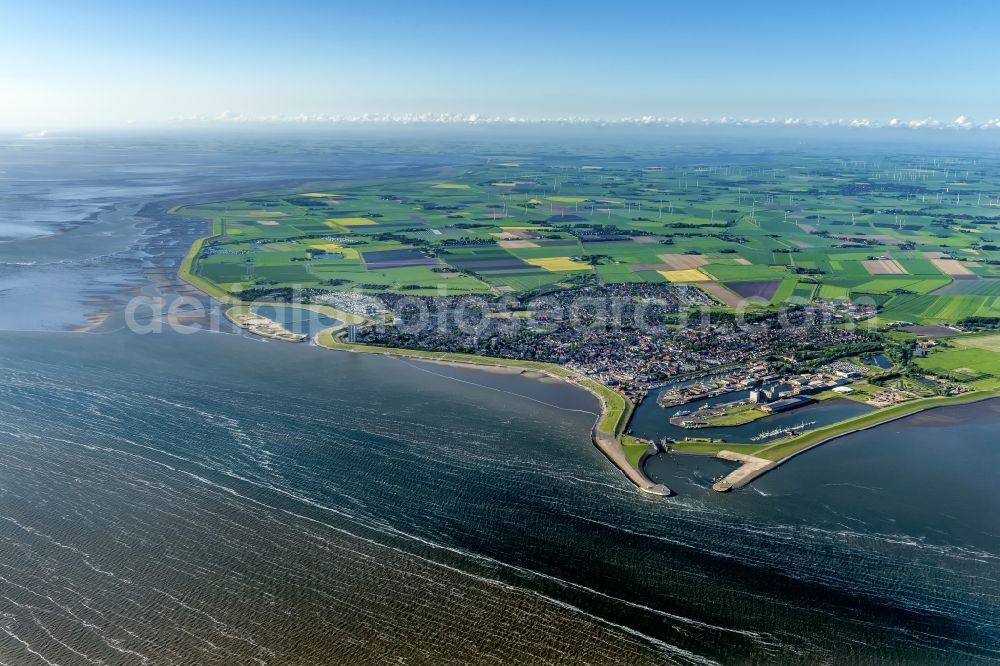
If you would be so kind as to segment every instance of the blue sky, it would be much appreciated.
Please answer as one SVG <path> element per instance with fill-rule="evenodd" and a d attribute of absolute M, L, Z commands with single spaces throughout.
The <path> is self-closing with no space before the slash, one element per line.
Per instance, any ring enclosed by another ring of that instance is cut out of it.
<path fill-rule="evenodd" d="M 0 128 L 115 126 L 131 122 L 156 123 L 178 118 L 336 116 L 476 113 L 484 117 L 616 119 L 626 117 L 860 119 L 878 120 L 968 117 L 981 122 L 1000 117 L 1000 48 L 995 47 L 1000 3 L 878 3 L 724 2 L 569 2 L 531 3 L 413 2 L 61 2 L 0 0 Z"/>

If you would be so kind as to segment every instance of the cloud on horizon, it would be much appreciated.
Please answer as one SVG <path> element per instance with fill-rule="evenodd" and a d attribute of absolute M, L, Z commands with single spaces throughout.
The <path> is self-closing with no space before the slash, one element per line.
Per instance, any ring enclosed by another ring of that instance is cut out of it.
<path fill-rule="evenodd" d="M 312 114 L 252 116 L 234 111 L 225 111 L 214 115 L 205 114 L 173 117 L 162 122 L 171 125 L 223 123 L 228 124 L 393 124 L 408 125 L 431 124 L 486 125 L 538 125 L 553 124 L 591 126 L 614 125 L 703 127 L 720 126 L 743 127 L 795 127 L 881 129 L 934 129 L 951 130 L 1000 129 L 1000 118 L 977 122 L 961 114 L 949 123 L 933 118 L 903 120 L 894 117 L 886 121 L 866 118 L 811 120 L 793 117 L 779 118 L 736 118 L 725 116 L 718 118 L 689 118 L 676 116 L 668 117 L 650 115 L 604 119 L 574 117 L 528 118 L 513 116 L 487 116 L 476 113 L 431 113 L 409 114 L 371 113 L 357 115 Z M 130 124 L 158 124 L 130 121 Z"/>

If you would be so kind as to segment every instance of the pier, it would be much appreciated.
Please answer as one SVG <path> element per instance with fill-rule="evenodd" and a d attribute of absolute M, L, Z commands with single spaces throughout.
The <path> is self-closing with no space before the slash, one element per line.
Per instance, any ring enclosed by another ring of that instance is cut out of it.
<path fill-rule="evenodd" d="M 742 463 L 740 467 L 712 485 L 712 489 L 718 492 L 726 492 L 744 487 L 761 475 L 777 466 L 777 462 L 749 455 L 726 450 L 721 450 L 716 456 L 717 458 Z"/>
<path fill-rule="evenodd" d="M 797 436 L 805 433 L 808 426 L 815 425 L 815 421 L 806 422 L 804 421 L 795 426 L 791 426 L 781 427 L 759 433 L 750 438 L 751 442 L 756 442 L 782 435 Z"/>
<path fill-rule="evenodd" d="M 592 432 L 592 438 L 594 443 L 615 466 L 619 468 L 631 482 L 637 486 L 640 491 L 650 495 L 663 496 L 671 496 L 674 492 L 664 484 L 654 482 L 644 475 L 641 469 L 632 466 L 625 455 L 620 440 L 617 436 L 602 432 L 595 427 Z"/>

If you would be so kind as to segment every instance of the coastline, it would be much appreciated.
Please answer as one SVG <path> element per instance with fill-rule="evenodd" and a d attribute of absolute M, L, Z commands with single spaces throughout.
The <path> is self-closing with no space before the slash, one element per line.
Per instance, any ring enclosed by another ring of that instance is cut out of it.
<path fill-rule="evenodd" d="M 278 304 L 255 301 L 229 307 L 224 312 L 224 316 L 232 323 L 259 336 L 289 342 L 304 342 L 310 339 L 308 335 L 293 333 L 282 325 L 264 317 L 252 316 L 253 307 L 283 307 L 303 309 L 325 315 L 338 320 L 339 324 L 324 330 L 339 331 L 348 325 L 361 322 L 362 318 L 356 316 L 325 305 L 313 304 Z M 258 322 L 252 320 L 264 320 Z"/>
<path fill-rule="evenodd" d="M 183 258 L 177 270 L 178 277 L 192 287 L 224 305 L 226 319 L 256 335 L 284 341 L 309 341 L 327 349 L 412 358 L 436 363 L 493 368 L 519 369 L 523 372 L 534 372 L 581 387 L 596 397 L 602 407 L 591 432 L 593 444 L 643 493 L 664 496 L 673 492 L 666 486 L 655 482 L 645 474 L 644 464 L 650 456 L 646 452 L 633 464 L 625 453 L 622 438 L 635 407 L 630 400 L 597 381 L 552 363 L 498 358 L 462 353 L 439 352 L 351 343 L 344 340 L 345 329 L 350 325 L 367 322 L 368 318 L 318 304 L 274 303 L 242 300 L 196 274 L 198 258 L 204 243 L 221 235 L 225 231 L 218 220 L 210 220 L 209 235 L 197 238 Z M 794 457 L 834 439 L 938 407 L 970 403 L 1000 396 L 1000 391 L 976 391 L 962 396 L 924 398 L 830 425 L 796 437 L 761 446 L 741 445 L 716 445 L 707 450 L 689 452 L 696 455 L 713 455 L 723 459 L 741 461 L 742 465 L 712 487 L 720 492 L 741 488 Z M 250 326 L 240 319 L 258 305 L 296 307 L 330 315 L 341 322 L 312 336 L 299 336 L 280 326 Z M 738 454 L 732 450 L 734 446 L 748 451 Z"/>
<path fill-rule="evenodd" d="M 312 340 L 319 346 L 334 350 L 418 358 L 429 361 L 495 367 L 512 367 L 530 371 L 537 371 L 554 378 L 570 382 L 596 396 L 601 406 L 599 417 L 592 429 L 592 442 L 641 492 L 658 496 L 669 496 L 673 493 L 667 486 L 653 482 L 643 471 L 630 463 L 622 447 L 620 436 L 625 429 L 634 409 L 631 401 L 590 378 L 586 378 L 555 364 L 529 361 L 511 361 L 467 354 L 452 354 L 351 344 L 342 341 L 338 336 L 350 324 L 364 322 L 365 318 L 322 305 L 297 305 L 311 310 L 328 314 L 340 320 L 341 324 L 319 332 Z M 235 306 L 252 306 L 258 303 L 243 302 L 195 274 L 195 264 L 205 241 L 220 235 L 222 231 L 214 220 L 210 220 L 209 235 L 196 239 L 180 263 L 176 272 L 180 279 L 224 305 Z M 226 318 L 238 325 L 227 313 Z M 267 337 L 286 339 L 276 335 Z M 176 212 L 176 207 L 169 212 Z"/>
<path fill-rule="evenodd" d="M 290 307 L 298 307 L 329 315 L 339 320 L 340 324 L 320 331 L 310 340 L 316 345 L 329 350 L 379 354 L 453 365 L 508 368 L 541 373 L 546 376 L 572 384 L 589 392 L 599 400 L 600 412 L 591 432 L 592 442 L 617 469 L 643 493 L 661 497 L 672 496 L 672 490 L 664 484 L 653 482 L 642 470 L 642 459 L 636 467 L 629 462 L 620 439 L 635 408 L 630 400 L 590 378 L 585 377 L 556 364 L 534 361 L 519 361 L 458 353 L 437 352 L 356 344 L 343 341 L 341 335 L 348 325 L 365 322 L 366 318 L 323 305 L 313 304 L 289 304 Z M 256 305 L 276 305 L 272 303 L 243 302 L 222 291 L 193 274 L 192 268 L 204 242 L 217 234 L 213 224 L 213 234 L 196 240 L 178 267 L 178 277 L 216 301 L 229 306 L 225 311 L 226 318 L 234 324 L 263 337 L 290 342 L 290 337 L 254 327 L 245 326 L 229 312 L 235 309 L 248 309 Z"/>
<path fill-rule="evenodd" d="M 316 334 L 310 341 L 328 350 L 378 354 L 457 366 L 478 366 L 482 369 L 491 368 L 519 369 L 523 372 L 537 372 L 554 379 L 570 383 L 589 392 L 599 400 L 600 412 L 591 432 L 592 442 L 617 469 L 642 493 L 657 496 L 671 496 L 674 492 L 664 484 L 655 482 L 646 475 L 643 468 L 650 454 L 644 453 L 636 465 L 632 465 L 625 453 L 621 439 L 635 407 L 631 401 L 594 380 L 552 363 L 497 358 L 461 353 L 437 352 L 350 343 L 343 340 L 342 335 L 348 325 L 365 322 L 367 318 L 320 304 L 277 304 L 306 309 L 336 318 L 341 322 Z M 712 452 L 689 452 L 693 455 L 709 455 L 725 460 L 743 462 L 738 468 L 712 486 L 714 491 L 723 492 L 742 488 L 796 456 L 836 439 L 939 407 L 968 404 L 999 397 L 1000 392 L 977 391 L 970 394 L 945 398 L 926 398 L 934 404 L 922 404 L 918 401 L 874 412 L 802 435 L 801 439 L 784 441 L 758 448 L 749 453 L 738 453 L 728 449 Z M 259 336 L 288 342 L 288 337 L 244 326 L 230 316 L 230 310 L 261 305 L 275 306 L 271 303 L 240 301 L 225 293 L 221 299 L 214 289 L 205 289 L 201 279 L 194 277 L 190 271 L 198 247 L 205 238 L 201 238 L 192 246 L 178 270 L 178 276 L 187 283 L 228 307 L 224 314 L 229 321 Z M 792 451 L 778 458 L 765 456 L 768 451 L 794 446 Z M 886 416 L 857 427 L 848 424 L 870 419 L 876 415 Z M 821 439 L 798 447 L 802 439 L 813 439 L 818 433 Z M 890 416 L 879 412 L 897 411 Z"/>
<path fill-rule="evenodd" d="M 656 496 L 669 496 L 673 493 L 665 484 L 656 483 L 647 477 L 640 467 L 633 466 L 628 460 L 621 443 L 620 434 L 625 429 L 635 406 L 626 398 L 589 378 L 584 377 L 559 365 L 535 361 L 520 361 L 467 354 L 436 352 L 347 343 L 337 338 L 336 333 L 344 327 L 340 326 L 320 331 L 314 339 L 316 345 L 327 349 L 357 353 L 368 353 L 407 358 L 415 358 L 423 361 L 456 366 L 476 366 L 518 369 L 524 372 L 536 372 L 581 388 L 599 399 L 600 412 L 591 432 L 592 442 L 618 470 L 643 493 Z M 610 405 L 612 395 L 622 402 L 621 407 Z"/>
<path fill-rule="evenodd" d="M 234 324 L 257 335 L 290 342 L 304 342 L 308 337 L 304 335 L 293 333 L 279 323 L 253 313 L 253 306 L 234 306 L 225 310 L 224 316 Z"/>

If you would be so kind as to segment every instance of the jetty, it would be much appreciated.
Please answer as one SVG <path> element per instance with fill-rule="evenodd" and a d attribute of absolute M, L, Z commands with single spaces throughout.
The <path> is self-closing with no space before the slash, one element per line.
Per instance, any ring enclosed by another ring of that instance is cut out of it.
<path fill-rule="evenodd" d="M 798 436 L 805 433 L 808 426 L 815 425 L 815 421 L 807 422 L 803 421 L 799 424 L 794 426 L 781 427 L 759 433 L 750 438 L 750 441 L 756 442 L 782 435 Z"/>
<path fill-rule="evenodd" d="M 656 483 L 651 480 L 639 469 L 633 467 L 625 455 L 619 437 L 600 430 L 596 425 L 592 432 L 593 441 L 596 446 L 640 491 L 650 495 L 663 496 L 670 496 L 674 493 L 670 488 L 661 483 Z"/>
<path fill-rule="evenodd" d="M 742 488 L 750 483 L 758 477 L 777 466 L 779 462 L 727 450 L 723 450 L 716 454 L 716 458 L 742 463 L 740 467 L 712 485 L 712 489 L 718 492 L 728 492 L 729 490 Z"/>

